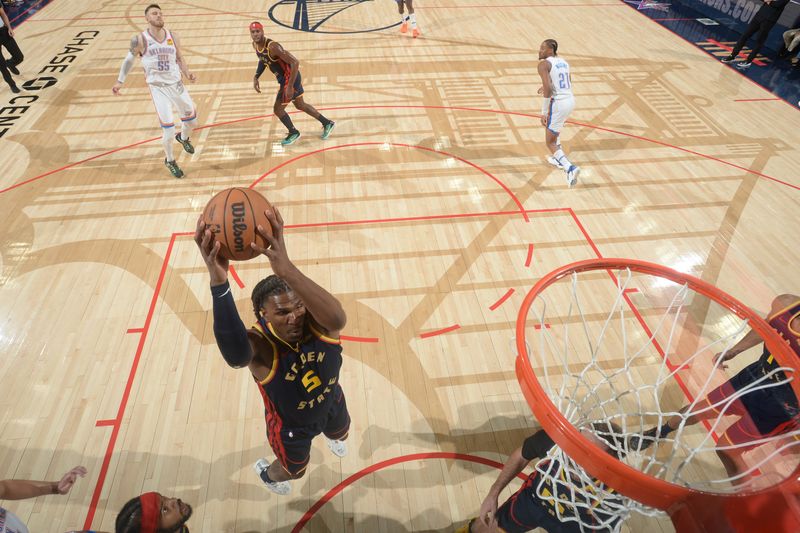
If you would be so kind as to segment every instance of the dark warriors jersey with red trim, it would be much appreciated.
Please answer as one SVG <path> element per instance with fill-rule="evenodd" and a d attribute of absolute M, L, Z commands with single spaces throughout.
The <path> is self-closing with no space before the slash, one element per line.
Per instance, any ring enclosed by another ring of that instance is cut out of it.
<path fill-rule="evenodd" d="M 775 313 L 768 318 L 768 322 L 771 327 L 776 330 L 792 349 L 797 356 L 800 357 L 800 332 L 792 329 L 791 324 L 794 319 L 800 317 L 800 299 L 791 305 Z M 764 375 L 781 366 L 780 364 L 768 350 L 765 344 L 763 353 L 760 359 Z M 777 377 L 781 380 L 786 379 L 781 375 Z"/>
<path fill-rule="evenodd" d="M 269 44 L 275 41 L 267 38 L 266 45 L 261 49 L 257 43 L 253 43 L 253 46 L 259 59 L 276 77 L 281 85 L 283 85 L 285 81 L 289 79 L 290 73 L 290 69 L 289 65 L 278 57 L 273 58 L 269 52 Z"/>
<path fill-rule="evenodd" d="M 301 427 L 324 421 L 332 404 L 342 362 L 342 349 L 341 340 L 328 337 L 316 328 L 310 320 L 306 320 L 303 337 L 297 344 L 290 345 L 276 335 L 271 325 L 262 319 L 249 330 L 268 345 L 266 357 L 272 356 L 271 371 L 265 379 L 258 382 L 261 389 L 267 411 L 268 418 L 278 416 L 281 427 Z"/>
<path fill-rule="evenodd" d="M 544 507 L 550 515 L 562 521 L 579 519 L 583 524 L 591 524 L 598 528 L 593 531 L 612 531 L 622 519 L 613 512 L 623 506 L 623 499 L 611 489 L 595 478 L 586 479 L 581 492 L 577 491 L 575 485 L 582 484 L 577 475 L 564 475 L 561 471 L 561 463 L 556 459 L 547 458 L 548 451 L 556 445 L 544 430 L 540 430 L 525 440 L 522 449 L 522 457 L 529 461 L 539 458 L 533 472 L 528 478 L 531 488 L 532 504 Z M 607 493 L 606 498 L 601 498 L 603 493 Z"/>

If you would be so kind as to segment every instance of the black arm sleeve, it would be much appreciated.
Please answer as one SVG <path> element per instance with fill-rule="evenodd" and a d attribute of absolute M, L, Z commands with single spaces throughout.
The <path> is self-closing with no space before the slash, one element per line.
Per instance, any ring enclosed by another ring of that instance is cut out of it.
<path fill-rule="evenodd" d="M 536 458 L 544 457 L 547 453 L 555 444 L 546 432 L 542 429 L 526 439 L 522 447 L 522 457 L 529 462 Z"/>
<path fill-rule="evenodd" d="M 257 69 L 255 74 L 255 78 L 258 79 L 264 71 L 266 67 L 262 61 L 258 61 Z"/>
<path fill-rule="evenodd" d="M 214 333 L 218 347 L 228 365 L 235 368 L 240 368 L 248 365 L 253 357 L 252 348 L 248 339 L 246 329 L 237 311 L 229 283 L 211 287 L 213 303 L 213 323 Z"/>

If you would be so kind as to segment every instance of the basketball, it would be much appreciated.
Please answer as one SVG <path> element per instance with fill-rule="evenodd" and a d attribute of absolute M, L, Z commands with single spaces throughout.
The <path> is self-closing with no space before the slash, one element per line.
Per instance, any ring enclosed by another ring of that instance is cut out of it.
<path fill-rule="evenodd" d="M 272 229 L 270 224 L 264 213 L 266 209 L 272 209 L 267 199 L 259 193 L 251 189 L 243 188 L 229 188 L 218 193 L 208 202 L 203 212 L 203 219 L 207 228 L 213 232 L 216 239 L 221 243 L 220 254 L 227 259 L 239 261 L 248 260 L 260 255 L 249 245 L 253 242 L 262 247 L 268 246 L 267 242 L 258 234 L 256 229 L 259 224 L 271 235 Z"/>

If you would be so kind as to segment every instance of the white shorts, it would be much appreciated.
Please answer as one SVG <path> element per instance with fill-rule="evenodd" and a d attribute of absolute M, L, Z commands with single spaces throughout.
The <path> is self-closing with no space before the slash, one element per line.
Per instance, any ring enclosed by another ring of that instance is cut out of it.
<path fill-rule="evenodd" d="M 177 109 L 182 121 L 185 122 L 196 119 L 196 110 L 188 91 L 184 86 L 182 82 L 164 86 L 148 84 L 156 111 L 162 128 L 174 127 L 173 110 L 173 105 Z"/>
<path fill-rule="evenodd" d="M 575 103 L 574 97 L 570 96 L 571 97 L 555 100 L 551 100 L 548 114 L 547 127 L 548 130 L 557 135 L 560 133 L 569 116 L 574 109 Z"/>

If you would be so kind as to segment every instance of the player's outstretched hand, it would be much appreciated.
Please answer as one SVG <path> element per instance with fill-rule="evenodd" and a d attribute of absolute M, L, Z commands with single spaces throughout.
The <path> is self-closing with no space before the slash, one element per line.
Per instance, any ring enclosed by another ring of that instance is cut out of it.
<path fill-rule="evenodd" d="M 715 366 L 719 364 L 719 367 L 723 369 L 727 369 L 727 365 L 725 363 L 733 358 L 738 354 L 729 349 L 728 351 L 717 353 L 714 357 L 714 362 Z"/>
<path fill-rule="evenodd" d="M 66 473 L 57 484 L 57 489 L 59 494 L 63 495 L 68 494 L 78 477 L 84 477 L 88 470 L 82 466 L 76 466 Z"/>
<path fill-rule="evenodd" d="M 251 247 L 260 254 L 264 255 L 269 259 L 273 272 L 280 277 L 285 277 L 286 274 L 293 266 L 288 256 L 284 239 L 284 222 L 278 209 L 273 204 L 272 209 L 265 210 L 265 214 L 272 228 L 272 236 L 260 224 L 257 228 L 258 233 L 268 244 L 267 248 L 262 247 L 255 243 L 251 243 Z"/>
<path fill-rule="evenodd" d="M 256 92 L 260 94 L 261 92 L 260 88 L 260 84 L 259 79 L 254 77 L 253 84 L 253 86 Z"/>
<path fill-rule="evenodd" d="M 212 286 L 221 285 L 227 281 L 227 274 L 229 266 L 229 260 L 219 254 L 221 243 L 215 239 L 213 232 L 207 228 L 205 223 L 201 215 L 198 219 L 194 239 L 200 251 L 209 272 Z"/>
<path fill-rule="evenodd" d="M 190 81 L 190 82 L 194 83 L 198 80 L 197 79 L 196 75 L 192 72 L 188 72 L 187 75 L 187 76 Z"/>
<path fill-rule="evenodd" d="M 120 94 L 120 90 L 122 86 L 122 84 L 118 82 L 116 82 L 112 87 L 112 92 L 114 95 L 118 95 Z"/>

